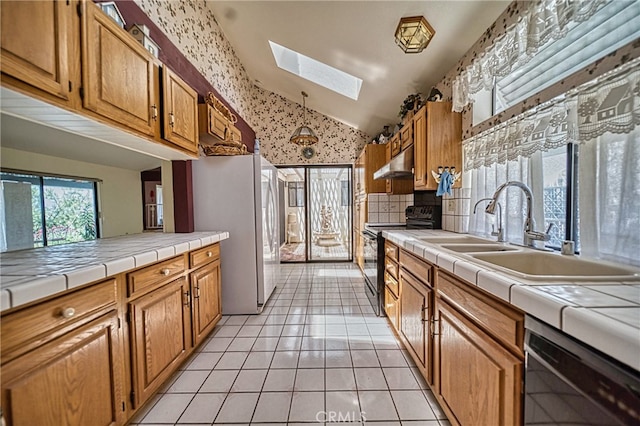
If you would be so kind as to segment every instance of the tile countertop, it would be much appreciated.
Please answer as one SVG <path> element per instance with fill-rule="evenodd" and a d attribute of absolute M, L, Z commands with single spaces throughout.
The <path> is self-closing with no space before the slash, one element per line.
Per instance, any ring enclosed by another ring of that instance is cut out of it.
<path fill-rule="evenodd" d="M 464 236 L 460 234 L 442 231 L 411 230 L 413 231 L 383 231 L 383 237 L 412 253 L 514 305 L 529 314 L 555 327 L 612 357 L 636 370 L 640 370 L 640 281 L 606 282 L 530 282 L 478 263 L 474 263 L 473 258 L 439 248 L 439 245 L 425 242 L 417 238 L 423 237 Z"/>
<path fill-rule="evenodd" d="M 149 264 L 229 238 L 229 232 L 211 231 L 188 233 L 148 233 L 120 236 L 76 243 L 2 253 L 0 260 L 0 278 L 1 310 L 12 308 L 110 276 Z"/>

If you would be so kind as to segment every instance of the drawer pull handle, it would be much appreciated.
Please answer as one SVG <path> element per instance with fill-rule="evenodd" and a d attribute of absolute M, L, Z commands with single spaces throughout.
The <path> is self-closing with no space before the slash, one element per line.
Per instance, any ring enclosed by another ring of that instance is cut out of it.
<path fill-rule="evenodd" d="M 207 257 L 212 257 L 213 253 L 211 251 L 207 251 Z"/>
<path fill-rule="evenodd" d="M 69 307 L 63 309 L 61 314 L 63 318 L 67 319 L 72 318 L 75 314 L 75 309 L 71 307 Z"/>
<path fill-rule="evenodd" d="M 166 276 L 170 275 L 170 269 L 166 268 L 164 269 L 163 269 L 159 272 L 163 275 Z"/>

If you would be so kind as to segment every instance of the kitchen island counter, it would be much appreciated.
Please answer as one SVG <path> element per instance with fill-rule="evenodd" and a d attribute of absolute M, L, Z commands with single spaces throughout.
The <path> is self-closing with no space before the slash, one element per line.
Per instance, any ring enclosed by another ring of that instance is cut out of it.
<path fill-rule="evenodd" d="M 0 261 L 1 305 L 2 311 L 20 306 L 111 276 L 147 265 L 230 238 L 229 233 L 224 231 L 210 231 L 189 233 L 146 233 L 99 239 L 90 241 L 3 253 Z"/>

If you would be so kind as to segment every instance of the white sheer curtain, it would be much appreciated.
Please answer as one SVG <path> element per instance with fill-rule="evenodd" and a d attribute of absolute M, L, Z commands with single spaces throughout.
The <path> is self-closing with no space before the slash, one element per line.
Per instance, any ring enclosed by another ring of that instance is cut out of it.
<path fill-rule="evenodd" d="M 581 249 L 583 255 L 636 265 L 640 265 L 640 128 L 636 128 L 633 132 L 626 134 L 607 133 L 580 146 L 579 161 L 579 229 Z"/>
<path fill-rule="evenodd" d="M 534 213 L 538 231 L 543 229 L 542 196 L 543 186 L 541 157 L 543 152 L 571 143 L 578 145 L 578 193 L 579 233 L 581 252 L 587 256 L 640 265 L 640 129 L 640 59 L 635 59 L 617 69 L 554 100 L 536 110 L 528 112 L 494 128 L 473 137 L 463 143 L 464 168 L 471 181 L 472 195 L 472 207 L 478 199 L 491 196 L 499 184 L 512 179 L 527 183 L 533 190 L 536 201 Z M 510 241 L 521 241 L 523 209 L 519 190 L 509 190 L 503 206 L 506 235 Z M 470 232 L 488 235 L 491 231 L 492 219 L 480 216 L 478 212 L 470 218 Z"/>

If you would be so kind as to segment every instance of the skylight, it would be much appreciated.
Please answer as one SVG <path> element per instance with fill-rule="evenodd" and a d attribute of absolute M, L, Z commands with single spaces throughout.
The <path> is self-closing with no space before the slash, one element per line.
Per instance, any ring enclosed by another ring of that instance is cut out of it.
<path fill-rule="evenodd" d="M 280 68 L 352 99 L 357 100 L 362 84 L 362 79 L 356 77 L 292 50 L 271 41 L 269 41 L 276 63 Z"/>

